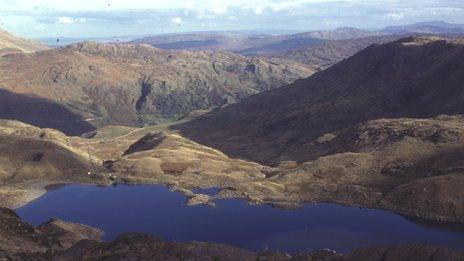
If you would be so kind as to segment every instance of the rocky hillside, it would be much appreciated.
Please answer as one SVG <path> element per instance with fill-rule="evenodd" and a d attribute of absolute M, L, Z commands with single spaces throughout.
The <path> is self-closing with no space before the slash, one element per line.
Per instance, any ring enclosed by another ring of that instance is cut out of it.
<path fill-rule="evenodd" d="M 8 256 L 18 255 L 15 260 L 23 259 L 26 255 L 43 254 L 48 250 L 58 251 L 67 249 L 82 240 L 100 240 L 103 233 L 101 230 L 95 229 L 84 225 L 65 222 L 60 220 L 52 219 L 36 228 L 22 221 L 20 217 L 13 211 L 5 208 L 0 208 L 0 257 L 9 261 Z"/>
<path fill-rule="evenodd" d="M 212 108 L 239 101 L 250 95 L 282 86 L 312 74 L 311 70 L 305 66 L 295 62 L 283 61 L 270 61 L 257 57 L 247 57 L 225 52 L 206 52 L 166 51 L 142 45 L 110 44 L 101 44 L 86 42 L 59 49 L 27 54 L 13 54 L 0 57 L 0 118 L 14 119 L 44 127 L 58 128 L 68 134 L 78 134 L 86 132 L 97 126 L 112 124 L 134 126 L 157 123 L 178 119 L 185 114 L 199 109 Z"/>
<path fill-rule="evenodd" d="M 383 119 L 365 122 L 339 131 L 325 134 L 314 141 L 303 145 L 302 148 L 293 148 L 306 156 L 315 159 L 304 162 L 285 175 L 273 179 L 279 183 L 297 187 L 310 194 L 318 201 L 333 201 L 346 204 L 363 205 L 370 201 L 376 207 L 380 207 L 411 216 L 456 222 L 463 222 L 464 204 L 460 199 L 464 197 L 464 193 L 457 187 L 464 184 L 464 159 L 460 156 L 464 151 L 464 118 L 460 116 L 442 116 L 432 119 Z"/>
<path fill-rule="evenodd" d="M 375 45 L 340 63 L 307 79 L 298 81 L 291 85 L 251 97 L 243 102 L 217 111 L 179 127 L 182 132 L 190 137 L 236 156 L 243 156 L 261 162 L 276 163 L 281 159 L 295 159 L 301 162 L 313 158 L 305 152 L 305 145 L 314 141 L 325 134 L 343 129 L 365 121 L 382 118 L 413 117 L 431 117 L 441 114 L 457 114 L 464 113 L 464 95 L 462 84 L 464 53 L 464 46 L 461 40 L 448 41 L 436 38 L 417 38 L 413 37 L 382 45 Z"/>
<path fill-rule="evenodd" d="M 48 47 L 40 43 L 33 41 L 20 38 L 13 35 L 7 32 L 0 30 L 0 56 L 8 53 L 19 52 L 31 53 L 32 52 L 47 50 Z"/>

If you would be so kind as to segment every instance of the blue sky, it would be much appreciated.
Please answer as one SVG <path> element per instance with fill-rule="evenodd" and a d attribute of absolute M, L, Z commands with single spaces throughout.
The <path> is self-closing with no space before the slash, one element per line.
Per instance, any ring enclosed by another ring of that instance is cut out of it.
<path fill-rule="evenodd" d="M 370 29 L 383 27 L 389 25 L 397 25 L 424 21 L 441 20 L 454 23 L 464 23 L 464 0 L 343 0 L 184 0 L 34 0 L 0 0 L 0 28 L 25 37 L 35 38 L 48 36 L 53 37 L 100 37 L 167 33 L 191 31 L 272 29 L 289 30 L 306 30 L 329 29 L 346 26 Z"/>

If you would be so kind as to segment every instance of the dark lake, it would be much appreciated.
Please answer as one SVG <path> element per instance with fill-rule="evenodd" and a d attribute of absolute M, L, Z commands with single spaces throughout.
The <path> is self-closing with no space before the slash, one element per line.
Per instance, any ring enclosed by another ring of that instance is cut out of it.
<path fill-rule="evenodd" d="M 42 223 L 52 217 L 97 227 L 105 231 L 105 240 L 109 240 L 124 232 L 145 232 L 171 241 L 211 241 L 235 245 L 246 249 L 258 251 L 264 250 L 283 251 L 291 253 L 317 249 L 328 248 L 345 253 L 357 247 L 422 243 L 446 246 L 464 250 L 464 232 L 445 230 L 417 224 L 399 215 L 382 210 L 366 209 L 329 204 L 308 205 L 301 209 L 292 211 L 284 210 L 265 205 L 250 205 L 241 200 L 216 200 L 216 207 L 200 206 L 185 206 L 185 197 L 162 186 L 149 185 L 105 187 L 78 185 L 59 186 L 36 200 L 16 210 L 23 219 L 35 225 Z M 212 189 L 206 192 L 214 194 L 216 190 Z"/>

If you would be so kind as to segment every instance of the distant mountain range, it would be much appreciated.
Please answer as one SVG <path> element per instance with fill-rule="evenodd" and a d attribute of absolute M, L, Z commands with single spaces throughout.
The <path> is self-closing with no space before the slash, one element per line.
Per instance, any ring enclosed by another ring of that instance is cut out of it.
<path fill-rule="evenodd" d="M 240 33 L 216 32 L 191 33 L 163 35 L 146 37 L 134 40 L 133 43 L 140 43 L 149 44 L 155 47 L 163 49 L 180 49 L 203 50 L 227 50 L 246 55 L 269 54 L 269 53 L 295 50 L 295 49 L 321 45 L 330 40 L 345 40 L 368 37 L 389 35 L 422 34 L 437 34 L 441 35 L 456 34 L 464 34 L 464 25 L 454 24 L 438 21 L 433 21 L 401 26 L 392 26 L 379 30 L 363 30 L 355 28 L 345 27 L 329 30 L 312 31 L 308 32 L 285 35 L 273 35 Z"/>
<path fill-rule="evenodd" d="M 377 35 L 381 35 L 381 33 L 362 30 L 351 28 L 340 28 L 335 30 L 323 31 L 318 31 L 286 35 L 253 35 L 241 33 L 214 32 L 196 33 L 164 35 L 148 37 L 135 40 L 131 43 L 139 43 L 148 44 L 161 49 L 180 49 L 203 50 L 225 50 L 247 55 L 254 55 L 275 52 L 287 51 L 302 47 L 321 44 L 328 40 L 339 40 L 364 37 Z"/>
<path fill-rule="evenodd" d="M 407 25 L 399 26 L 389 26 L 380 31 L 380 32 L 392 34 L 430 34 L 447 35 L 460 34 L 464 34 L 464 24 L 453 24 L 441 21 L 433 21 L 431 22 L 424 22 Z"/>
<path fill-rule="evenodd" d="M 150 44 L 155 47 L 163 49 L 217 50 L 227 50 L 249 55 L 253 55 L 260 51 L 266 51 L 266 46 L 276 50 L 289 49 L 314 45 L 315 41 L 311 41 L 308 39 L 329 40 L 344 40 L 356 38 L 361 38 L 391 34 L 437 34 L 441 35 L 452 34 L 464 34 L 464 24 L 454 24 L 441 21 L 432 21 L 406 25 L 392 26 L 377 30 L 364 30 L 348 27 L 343 27 L 332 30 L 320 30 L 304 32 L 297 32 L 294 30 L 286 30 L 264 29 L 236 31 L 224 31 L 196 32 L 156 35 L 142 35 L 86 38 L 54 37 L 48 37 L 38 38 L 37 40 L 44 43 L 49 46 L 62 46 L 85 41 L 93 41 L 105 43 L 126 42 Z M 286 44 L 291 44 L 287 48 Z"/>
<path fill-rule="evenodd" d="M 80 38 L 64 37 L 46 37 L 38 38 L 37 40 L 51 47 L 60 47 L 77 43 L 90 41 L 102 43 L 121 43 L 128 42 L 148 36 L 144 35 L 138 35 L 136 36 L 125 36 L 103 37 Z"/>

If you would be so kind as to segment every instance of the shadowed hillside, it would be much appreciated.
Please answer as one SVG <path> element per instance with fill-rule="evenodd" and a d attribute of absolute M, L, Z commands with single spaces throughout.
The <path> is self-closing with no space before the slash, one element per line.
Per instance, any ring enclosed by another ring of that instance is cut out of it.
<path fill-rule="evenodd" d="M 302 161 L 312 159 L 306 152 L 306 144 L 310 143 L 324 134 L 343 129 L 358 123 L 379 118 L 416 117 L 431 117 L 441 114 L 464 114 L 463 64 L 464 58 L 464 44 L 458 40 L 451 41 L 435 38 L 422 38 L 406 38 L 392 43 L 372 46 L 323 72 L 318 73 L 307 79 L 298 81 L 291 85 L 251 97 L 243 102 L 213 112 L 201 118 L 177 127 L 184 134 L 200 142 L 220 149 L 228 154 L 267 163 L 278 163 L 282 158 Z"/>
<path fill-rule="evenodd" d="M 4 90 L 0 90 L 0 119 L 15 120 L 43 128 L 51 128 L 59 130 L 68 135 L 79 135 L 94 130 L 96 128 L 77 114 L 70 111 L 67 107 L 52 101 L 32 96 L 17 94 Z"/>

